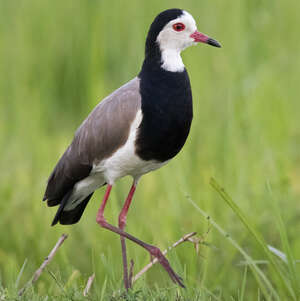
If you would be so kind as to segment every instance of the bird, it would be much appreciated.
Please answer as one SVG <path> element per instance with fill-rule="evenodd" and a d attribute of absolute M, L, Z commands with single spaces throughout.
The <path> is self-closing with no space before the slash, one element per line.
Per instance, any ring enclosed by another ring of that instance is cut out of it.
<path fill-rule="evenodd" d="M 51 226 L 58 224 L 67 225 L 78 223 L 95 190 L 104 186 L 106 187 L 105 193 L 96 217 L 96 221 L 99 226 L 120 235 L 123 264 L 123 278 L 126 291 L 132 286 L 129 282 L 125 239 L 129 239 L 147 250 L 152 257 L 156 257 L 161 265 L 169 275 L 172 281 L 184 288 L 183 280 L 172 268 L 170 264 L 159 248 L 144 242 L 125 231 L 128 211 L 139 180 L 144 175 L 165 165 L 178 154 L 184 145 L 189 134 L 193 116 L 193 107 L 191 86 L 187 71 L 181 57 L 181 52 L 188 47 L 199 43 L 203 43 L 218 47 L 222 47 L 217 41 L 202 33 L 197 30 L 196 22 L 192 15 L 185 10 L 175 8 L 165 10 L 156 16 L 149 29 L 146 39 L 144 60 L 140 71 L 138 75 L 105 98 L 93 109 L 77 130 L 72 141 L 63 154 L 54 168 L 48 179 L 43 201 L 47 201 L 48 206 L 59 206 Z M 112 188 L 117 180 L 126 176 L 132 176 L 133 182 L 118 218 L 118 227 L 108 223 L 104 216 L 104 211 Z"/>

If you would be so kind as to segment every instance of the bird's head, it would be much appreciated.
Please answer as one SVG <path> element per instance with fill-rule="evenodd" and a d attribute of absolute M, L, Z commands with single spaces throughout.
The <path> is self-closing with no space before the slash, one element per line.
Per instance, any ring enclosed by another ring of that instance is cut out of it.
<path fill-rule="evenodd" d="M 160 60 L 162 68 L 174 72 L 183 71 L 184 67 L 180 55 L 181 51 L 190 46 L 200 43 L 205 43 L 217 47 L 221 47 L 221 45 L 215 40 L 199 32 L 197 29 L 196 23 L 192 15 L 185 11 L 180 9 L 170 9 L 162 12 L 156 17 L 150 27 L 146 42 L 146 58 Z"/>

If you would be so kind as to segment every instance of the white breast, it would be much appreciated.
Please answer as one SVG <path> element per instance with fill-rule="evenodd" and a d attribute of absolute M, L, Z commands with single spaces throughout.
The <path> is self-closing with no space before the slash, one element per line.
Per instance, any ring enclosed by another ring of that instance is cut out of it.
<path fill-rule="evenodd" d="M 160 162 L 153 160 L 145 161 L 138 157 L 135 152 L 135 142 L 138 128 L 142 120 L 142 113 L 140 109 L 137 113 L 136 117 L 131 126 L 128 139 L 126 143 L 114 153 L 111 157 L 101 161 L 100 163 L 94 165 L 93 168 L 92 173 L 98 173 L 102 174 L 105 179 L 107 183 L 112 184 L 118 179 L 124 176 L 129 175 L 138 180 L 142 175 L 151 171 L 159 168 L 168 162 Z"/>

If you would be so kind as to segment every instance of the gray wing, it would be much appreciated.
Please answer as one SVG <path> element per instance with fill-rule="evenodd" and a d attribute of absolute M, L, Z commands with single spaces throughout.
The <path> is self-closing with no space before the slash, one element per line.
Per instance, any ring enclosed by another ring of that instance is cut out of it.
<path fill-rule="evenodd" d="M 97 163 L 110 156 L 119 148 L 126 143 L 128 137 L 131 124 L 140 108 L 141 108 L 141 98 L 139 90 L 139 79 L 135 78 L 118 89 L 99 103 L 82 124 L 76 132 L 73 140 L 55 167 L 48 180 L 47 186 L 43 200 L 48 200 L 48 205 L 53 206 L 58 205 L 66 194 L 71 190 L 76 183 L 89 175 L 93 167 L 93 163 Z"/>

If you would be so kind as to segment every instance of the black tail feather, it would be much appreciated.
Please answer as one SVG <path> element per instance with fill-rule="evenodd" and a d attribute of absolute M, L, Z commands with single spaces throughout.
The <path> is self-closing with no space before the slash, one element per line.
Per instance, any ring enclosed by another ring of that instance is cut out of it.
<path fill-rule="evenodd" d="M 52 222 L 51 226 L 53 226 L 57 224 L 60 218 L 60 216 L 67 202 L 67 201 L 69 198 L 72 191 L 73 190 L 69 190 L 65 195 L 62 200 L 61 199 L 60 205 Z"/>
<path fill-rule="evenodd" d="M 60 200 L 57 199 L 51 200 L 48 199 L 47 202 L 48 207 L 51 207 L 56 206 L 60 204 Z"/>
<path fill-rule="evenodd" d="M 60 206 L 52 223 L 52 227 L 53 226 L 59 221 L 61 225 L 68 225 L 77 223 L 80 219 L 89 201 L 93 194 L 92 192 L 90 195 L 89 195 L 74 208 L 74 209 L 66 211 L 63 210 L 66 204 L 63 204 L 63 201 L 62 201 Z"/>

